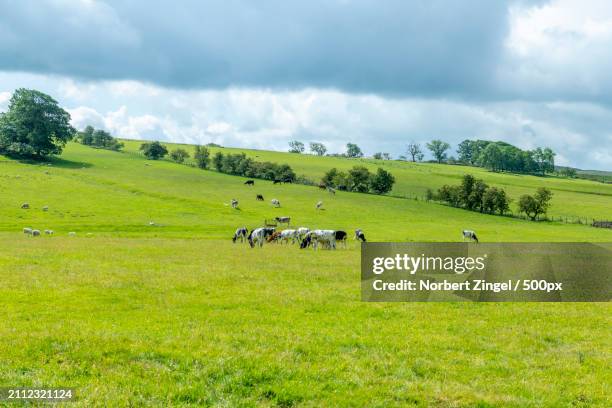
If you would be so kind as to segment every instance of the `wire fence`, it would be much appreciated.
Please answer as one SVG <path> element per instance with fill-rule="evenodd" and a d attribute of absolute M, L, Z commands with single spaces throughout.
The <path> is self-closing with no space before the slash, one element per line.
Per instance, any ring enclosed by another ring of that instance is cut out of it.
<path fill-rule="evenodd" d="M 612 221 L 599 219 L 592 217 L 571 216 L 563 215 L 546 215 L 537 217 L 534 221 L 543 222 L 556 222 L 568 224 L 590 225 L 599 228 L 608 228 L 612 229 Z M 430 198 L 424 195 L 412 194 L 389 194 L 393 197 L 416 201 L 420 201 L 457 208 L 462 208 L 460 207 L 454 207 L 447 203 Z M 502 214 L 489 214 L 492 215 L 501 216 L 525 220 L 533 220 L 524 214 L 511 211 Z"/>

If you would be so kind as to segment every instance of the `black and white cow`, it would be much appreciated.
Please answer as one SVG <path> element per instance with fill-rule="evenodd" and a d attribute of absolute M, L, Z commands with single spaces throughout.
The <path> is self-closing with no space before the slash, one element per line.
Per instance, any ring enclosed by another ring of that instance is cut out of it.
<path fill-rule="evenodd" d="M 277 199 L 272 199 L 271 202 L 272 206 L 276 207 L 276 208 L 280 207 L 280 201 Z"/>
<path fill-rule="evenodd" d="M 476 231 L 468 230 L 463 230 L 462 232 L 463 240 L 464 242 L 466 238 L 471 241 L 475 241 L 477 244 L 479 241 L 475 232 Z"/>
<path fill-rule="evenodd" d="M 291 218 L 287 216 L 283 216 L 285 217 L 275 217 L 275 220 L 280 224 L 285 224 L 290 225 Z"/>
<path fill-rule="evenodd" d="M 302 242 L 302 241 L 310 231 L 310 229 L 306 227 L 299 227 L 297 230 L 297 236 L 298 242 Z"/>
<path fill-rule="evenodd" d="M 245 241 L 247 238 L 248 233 L 248 229 L 245 227 L 241 227 L 237 228 L 233 237 L 232 240 L 235 243 L 239 238 L 241 243 Z"/>
<path fill-rule="evenodd" d="M 348 233 L 347 235 L 346 231 L 338 230 L 336 231 L 335 232 L 335 241 L 338 242 L 342 242 L 344 247 L 346 248 L 347 246 L 347 239 Z"/>
<path fill-rule="evenodd" d="M 364 242 L 366 242 L 366 239 L 365 235 L 361 229 L 356 229 L 355 232 L 355 239 Z"/>
<path fill-rule="evenodd" d="M 313 230 L 306 235 L 300 246 L 301 249 L 307 248 L 308 246 L 312 245 L 313 249 L 317 250 L 320 243 L 324 248 L 327 248 L 335 250 L 336 249 L 335 230 Z"/>
<path fill-rule="evenodd" d="M 275 228 L 260 227 L 252 230 L 248 237 L 248 241 L 252 249 L 257 245 L 260 247 L 262 247 L 267 237 L 272 235 L 275 231 Z"/>
<path fill-rule="evenodd" d="M 286 229 L 282 231 L 281 231 L 280 235 L 278 239 L 281 244 L 283 243 L 287 243 L 291 242 L 293 245 L 298 238 L 298 231 L 293 229 Z"/>
<path fill-rule="evenodd" d="M 254 186 L 255 182 L 254 180 L 248 180 L 244 182 L 244 184 L 250 186 Z"/>
<path fill-rule="evenodd" d="M 256 199 L 258 201 L 264 201 L 264 199 L 263 195 L 259 194 L 257 194 Z"/>

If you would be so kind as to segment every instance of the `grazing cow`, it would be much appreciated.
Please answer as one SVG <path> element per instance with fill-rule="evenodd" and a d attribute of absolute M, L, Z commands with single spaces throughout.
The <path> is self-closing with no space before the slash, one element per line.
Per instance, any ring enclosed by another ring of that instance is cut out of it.
<path fill-rule="evenodd" d="M 281 181 L 284 183 L 287 183 L 292 184 L 292 180 L 293 181 L 291 178 L 287 178 Z"/>
<path fill-rule="evenodd" d="M 231 206 L 234 210 L 235 209 L 238 207 L 238 200 L 234 199 L 232 199 L 231 202 Z"/>
<path fill-rule="evenodd" d="M 355 240 L 360 240 L 358 241 L 366 242 L 366 238 L 362 230 L 360 229 L 356 229 L 355 232 Z"/>
<path fill-rule="evenodd" d="M 346 231 L 338 230 L 336 231 L 335 232 L 335 238 L 336 242 L 342 242 L 344 247 L 346 248 L 347 246 L 347 237 L 348 235 Z"/>
<path fill-rule="evenodd" d="M 254 248 L 256 244 L 260 247 L 262 247 L 265 239 L 270 236 L 275 232 L 275 228 L 260 227 L 262 228 L 257 228 L 251 231 L 248 237 L 248 241 L 251 247 Z"/>
<path fill-rule="evenodd" d="M 29 203 L 24 203 L 21 205 L 21 209 L 28 209 L 30 208 Z"/>
<path fill-rule="evenodd" d="M 336 194 L 336 190 L 335 189 L 331 187 L 327 187 L 327 191 L 331 194 L 334 195 Z"/>
<path fill-rule="evenodd" d="M 320 190 L 324 190 L 328 187 L 324 184 L 319 184 L 318 186 Z"/>
<path fill-rule="evenodd" d="M 310 231 L 310 229 L 305 227 L 301 227 L 297 229 L 297 239 L 301 242 Z"/>
<path fill-rule="evenodd" d="M 32 231 L 32 236 L 39 236 L 41 235 L 40 230 L 34 229 Z"/>
<path fill-rule="evenodd" d="M 255 182 L 254 180 L 248 180 L 244 182 L 245 185 L 254 186 Z"/>
<path fill-rule="evenodd" d="M 464 242 L 466 238 L 471 241 L 473 240 L 474 241 L 477 243 L 479 242 L 475 232 L 471 230 L 463 230 L 462 232 L 463 240 Z"/>
<path fill-rule="evenodd" d="M 309 232 L 303 240 L 300 246 L 301 250 L 302 249 L 306 248 L 312 244 L 314 250 L 317 250 L 319 244 L 322 244 L 324 248 L 327 248 L 335 250 L 336 248 L 335 231 L 331 230 L 314 230 Z"/>
<path fill-rule="evenodd" d="M 277 199 L 273 199 L 272 198 L 271 203 L 274 207 L 279 208 L 280 206 L 280 201 Z"/>
<path fill-rule="evenodd" d="M 321 210 L 323 206 L 323 202 L 321 201 L 320 201 L 316 203 L 316 208 L 317 210 Z"/>
<path fill-rule="evenodd" d="M 280 237 L 281 236 L 281 232 L 280 231 L 276 231 L 266 239 L 268 243 L 273 243 L 277 241 Z"/>
<path fill-rule="evenodd" d="M 259 194 L 257 194 L 256 199 L 258 201 L 264 201 L 264 199 L 263 195 Z"/>
<path fill-rule="evenodd" d="M 239 227 L 235 232 L 235 233 L 232 239 L 233 243 L 235 243 L 239 238 L 241 243 L 243 243 L 247 238 L 248 233 L 248 229 L 245 227 Z"/>
<path fill-rule="evenodd" d="M 287 229 L 280 232 L 279 240 L 282 244 L 283 242 L 288 243 L 290 239 L 293 245 L 294 244 L 298 238 L 298 231 L 293 229 Z"/>
<path fill-rule="evenodd" d="M 27 235 L 32 235 L 32 228 L 23 228 L 23 233 Z"/>
<path fill-rule="evenodd" d="M 286 216 L 282 217 L 275 217 L 275 220 L 280 224 L 285 224 L 290 225 L 290 222 L 291 218 Z"/>
<path fill-rule="evenodd" d="M 47 207 L 46 205 L 42 207 L 43 212 L 44 211 L 48 211 L 49 207 L 48 209 L 48 205 Z"/>
<path fill-rule="evenodd" d="M 282 184 L 282 180 L 276 179 L 274 180 L 273 181 L 274 186 L 276 184 Z"/>
<path fill-rule="evenodd" d="M 44 232 L 47 235 L 53 235 L 54 231 L 53 230 L 45 229 Z"/>

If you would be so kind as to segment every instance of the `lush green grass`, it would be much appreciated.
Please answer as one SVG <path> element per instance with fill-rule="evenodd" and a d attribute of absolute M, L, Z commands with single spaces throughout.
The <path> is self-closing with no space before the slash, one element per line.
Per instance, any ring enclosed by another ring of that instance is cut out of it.
<path fill-rule="evenodd" d="M 609 219 L 612 215 L 610 210 L 612 199 L 612 185 L 589 180 L 494 173 L 481 168 L 455 165 L 441 165 L 429 163 L 416 163 L 397 161 L 387 161 L 367 159 L 346 159 L 342 158 L 309 156 L 279 152 L 225 148 L 211 148 L 212 153 L 218 151 L 236 153 L 243 152 L 257 160 L 278 162 L 290 164 L 297 174 L 303 174 L 318 183 L 322 175 L 332 167 L 347 170 L 357 164 L 364 165 L 373 171 L 378 167 L 383 167 L 396 176 L 396 183 L 391 194 L 403 197 L 424 197 L 428 188 L 435 190 L 445 184 L 459 184 L 462 176 L 467 173 L 483 179 L 491 185 L 504 188 L 514 202 L 511 206 L 513 211 L 517 212 L 516 203 L 522 194 L 533 194 L 538 187 L 544 186 L 552 190 L 554 194 L 549 215 L 555 217 Z M 129 150 L 136 151 L 141 142 L 125 141 Z M 178 145 L 170 145 L 174 149 Z M 193 150 L 187 146 L 188 151 Z"/>
<path fill-rule="evenodd" d="M 509 406 L 610 406 L 610 304 L 373 304 L 360 302 L 359 250 L 353 241 L 347 250 L 313 252 L 271 245 L 255 250 L 228 240 L 238 225 L 255 226 L 274 215 L 289 215 L 300 225 L 346 229 L 363 228 L 371 241 L 458 241 L 461 228 L 474 228 L 484 241 L 610 241 L 611 231 L 576 225 L 532 222 L 489 216 L 412 200 L 339 192 L 334 198 L 314 187 L 256 182 L 255 188 L 242 185 L 243 179 L 165 162 L 148 162 L 135 154 L 103 151 L 72 144 L 53 166 L 41 166 L 0 159 L 0 385 L 75 386 L 81 406 L 204 405 L 233 406 Z M 27 238 L 20 233 L 23 226 L 56 230 L 55 237 Z M 240 200 L 240 210 L 232 210 L 227 204 L 232 197 Z M 272 209 L 269 199 L 278 197 L 283 208 Z M 325 200 L 325 212 L 313 209 L 319 198 Z M 255 201 L 256 192 L 267 197 L 264 203 Z M 31 210 L 20 210 L 22 202 L 30 202 Z M 67 237 L 67 231 L 77 231 L 77 237 Z"/>

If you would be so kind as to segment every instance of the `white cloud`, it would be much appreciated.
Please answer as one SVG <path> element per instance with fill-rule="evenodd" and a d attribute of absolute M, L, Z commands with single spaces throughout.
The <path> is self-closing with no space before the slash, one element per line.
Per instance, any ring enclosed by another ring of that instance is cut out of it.
<path fill-rule="evenodd" d="M 369 154 L 379 151 L 388 151 L 396 157 L 404 153 L 406 144 L 413 140 L 423 143 L 434 138 L 440 138 L 454 145 L 467 138 L 476 138 L 507 141 L 523 148 L 550 146 L 558 153 L 557 162 L 587 168 L 612 169 L 610 148 L 612 141 L 609 125 L 612 121 L 612 110 L 604 105 L 579 102 L 492 102 L 415 98 L 391 99 L 380 96 L 344 93 L 339 91 L 308 89 L 297 91 L 283 91 L 248 89 L 231 89 L 220 91 L 201 91 L 170 89 L 143 83 L 67 81 L 50 76 L 0 73 L 0 89 L 23 87 L 35 88 L 54 96 L 71 112 L 73 125 L 80 129 L 89 124 L 107 130 L 119 137 L 193 143 L 217 143 L 228 146 L 286 150 L 291 139 L 324 142 L 331 153 L 344 151 L 346 142 L 356 142 Z M 65 92 L 67 85 L 87 93 Z M 2 98 L 8 101 L 9 92 L 2 92 Z M 598 154 L 592 154 L 595 146 Z"/>
<path fill-rule="evenodd" d="M 560 94 L 567 98 L 578 97 L 582 99 L 597 98 L 610 100 L 609 95 L 612 90 L 612 81 L 609 74 L 612 70 L 612 10 L 608 0 L 553 0 L 543 5 L 530 7 L 518 5 L 510 8 L 510 31 L 505 44 L 508 53 L 507 58 L 500 66 L 501 85 L 509 92 L 514 88 L 520 95 L 538 95 L 546 99 L 548 94 L 557 98 Z"/>
<path fill-rule="evenodd" d="M 234 89 L 223 91 L 186 91 L 166 89 L 138 83 L 141 92 L 122 96 L 120 108 L 102 113 L 88 107 L 81 107 L 71 110 L 74 124 L 82 128 L 88 121 L 95 126 L 96 122 L 117 136 L 138 139 L 154 139 L 190 143 L 218 143 L 224 145 L 267 149 L 286 150 L 289 140 L 316 141 L 325 143 L 331 152 L 342 152 L 349 141 L 357 143 L 369 154 L 379 151 L 392 152 L 396 157 L 404 153 L 405 145 L 412 140 L 423 143 L 434 138 L 441 138 L 455 145 L 467 138 L 507 141 L 526 149 L 548 145 L 558 152 L 558 163 L 579 165 L 583 167 L 610 168 L 609 153 L 600 153 L 594 160 L 589 151 L 602 140 L 610 140 L 606 125 L 612 121 L 612 111 L 598 105 L 579 103 L 556 103 L 543 104 L 519 102 L 495 103 L 469 103 L 458 101 L 419 99 L 389 99 L 372 95 L 358 95 L 312 89 L 292 92 Z M 99 85 L 99 96 L 113 95 L 115 84 L 105 83 Z"/>
<path fill-rule="evenodd" d="M 104 116 L 91 107 L 80 106 L 73 109 L 67 109 L 71 116 L 71 120 L 72 124 L 75 128 L 80 130 L 84 129 L 88 124 L 96 128 L 101 128 L 106 127 L 105 119 Z"/>

